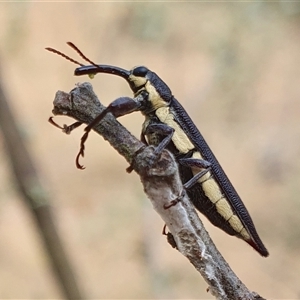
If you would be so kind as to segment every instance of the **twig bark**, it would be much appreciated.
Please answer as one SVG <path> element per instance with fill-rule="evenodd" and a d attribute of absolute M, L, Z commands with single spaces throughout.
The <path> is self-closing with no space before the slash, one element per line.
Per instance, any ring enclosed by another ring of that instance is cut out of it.
<path fill-rule="evenodd" d="M 16 121 L 8 104 L 9 102 L 5 94 L 0 81 L 0 126 L 2 130 L 8 157 L 11 163 L 11 167 L 21 196 L 24 200 L 36 223 L 44 244 L 54 271 L 55 276 L 62 291 L 62 293 L 66 299 L 85 299 L 76 281 L 74 273 L 63 247 L 62 242 L 58 233 L 51 209 L 49 196 L 40 182 L 38 173 L 35 167 L 33 159 L 28 151 L 23 137 L 19 129 Z"/>
<path fill-rule="evenodd" d="M 169 151 L 164 150 L 159 159 L 155 162 L 154 148 L 151 146 L 147 147 L 128 132 L 112 115 L 108 114 L 94 130 L 103 136 L 130 164 L 139 175 L 145 191 L 151 202 L 166 224 L 174 238 L 179 251 L 186 256 L 209 285 L 209 291 L 218 299 L 226 300 L 245 299 L 263 299 L 257 294 L 248 290 L 231 269 L 217 249 L 203 226 L 188 197 L 183 188 L 174 158 Z M 74 118 L 83 123 L 90 123 L 104 108 L 93 91 L 92 86 L 87 82 L 79 85 L 69 93 L 57 92 L 54 102 L 53 114 L 58 115 L 66 115 Z M 180 200 L 177 204 L 166 209 L 173 200 Z"/>

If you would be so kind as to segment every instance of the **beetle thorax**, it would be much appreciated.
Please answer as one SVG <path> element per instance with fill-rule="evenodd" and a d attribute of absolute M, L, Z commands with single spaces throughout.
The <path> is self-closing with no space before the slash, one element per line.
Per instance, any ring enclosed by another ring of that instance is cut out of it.
<path fill-rule="evenodd" d="M 168 103 L 163 99 L 162 98 L 154 86 L 148 81 L 147 82 L 145 86 L 145 89 L 148 93 L 149 95 L 148 100 L 150 103 L 154 111 L 162 107 L 166 107 L 169 106 L 169 103 Z"/>

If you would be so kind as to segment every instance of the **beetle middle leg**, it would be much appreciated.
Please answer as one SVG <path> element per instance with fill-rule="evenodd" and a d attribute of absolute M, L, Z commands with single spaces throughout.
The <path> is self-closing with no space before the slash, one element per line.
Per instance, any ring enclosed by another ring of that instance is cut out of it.
<path fill-rule="evenodd" d="M 155 158 L 151 161 L 149 161 L 149 165 L 152 165 L 158 158 L 161 153 L 171 141 L 174 131 L 174 129 L 164 124 L 150 124 L 152 125 L 148 125 L 146 129 L 141 134 L 140 138 L 141 140 L 146 146 L 152 145 L 154 144 L 150 141 L 153 140 L 153 136 L 151 135 L 156 134 L 166 136 L 163 140 L 159 142 L 154 151 L 154 154 Z M 125 170 L 129 173 L 131 173 L 133 169 L 133 168 L 132 164 Z M 146 136 L 151 136 L 149 144 L 145 137 Z"/>
<path fill-rule="evenodd" d="M 157 146 L 154 153 L 158 156 L 162 151 L 162 150 L 166 148 L 171 141 L 175 130 L 171 127 L 165 124 L 151 124 L 147 126 L 144 135 L 149 136 L 152 140 L 157 138 L 157 136 L 165 136 L 160 142 Z M 177 160 L 181 165 L 186 166 L 192 168 L 196 168 L 203 169 L 187 182 L 183 185 L 187 189 L 191 188 L 202 176 L 204 176 L 210 169 L 211 163 L 205 160 L 197 158 L 182 158 Z M 150 141 L 150 144 L 153 144 L 153 142 Z"/>
<path fill-rule="evenodd" d="M 164 137 L 158 144 L 155 149 L 155 154 L 158 156 L 168 145 L 171 141 L 175 130 L 171 127 L 165 124 L 149 124 L 143 133 L 145 136 L 149 136 L 150 140 L 149 144 L 156 144 L 150 141 L 157 138 L 158 140 L 157 136 L 164 136 Z"/>

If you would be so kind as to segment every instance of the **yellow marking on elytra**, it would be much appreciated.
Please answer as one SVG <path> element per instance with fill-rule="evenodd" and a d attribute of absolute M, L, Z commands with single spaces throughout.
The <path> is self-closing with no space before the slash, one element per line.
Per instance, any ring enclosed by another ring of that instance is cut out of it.
<path fill-rule="evenodd" d="M 228 221 L 232 228 L 234 228 L 235 231 L 240 232 L 244 229 L 244 227 L 240 220 L 237 216 L 237 215 L 233 214 L 235 215 L 232 215 L 230 219 Z"/>
<path fill-rule="evenodd" d="M 206 174 L 201 177 L 198 181 L 200 183 L 202 183 L 207 180 L 211 177 L 211 172 L 208 171 Z M 194 152 L 192 156 L 192 158 L 197 159 L 203 159 L 203 158 L 200 153 L 201 152 Z M 192 172 L 194 176 L 198 173 L 200 172 L 200 168 L 194 167 L 192 167 Z"/>
<path fill-rule="evenodd" d="M 249 234 L 248 233 L 244 227 L 240 232 L 240 235 L 246 240 L 251 240 L 251 238 Z"/>
<path fill-rule="evenodd" d="M 180 126 L 174 119 L 174 115 L 169 112 L 169 107 L 162 107 L 160 102 L 163 101 L 165 104 L 165 100 L 164 102 L 160 97 L 161 100 L 156 100 L 155 104 L 152 102 L 153 105 L 160 105 L 160 106 L 155 112 L 156 116 L 158 117 L 160 121 L 174 129 L 174 133 L 172 137 L 172 140 L 175 146 L 179 151 L 179 152 L 184 154 L 189 152 L 190 150 L 194 149 L 194 146 L 189 139 Z"/>
<path fill-rule="evenodd" d="M 149 98 L 151 102 L 152 106 L 154 110 L 165 107 L 166 108 L 169 104 L 164 100 L 161 97 L 154 86 L 148 81 L 147 82 L 145 85 L 145 89 L 149 94 Z"/>
<path fill-rule="evenodd" d="M 198 181 L 202 186 L 204 192 L 208 199 L 213 203 L 215 203 L 224 197 L 224 196 L 218 184 L 215 180 L 215 179 L 211 177 L 212 175 L 210 171 L 209 170 L 206 174 L 201 177 Z M 192 158 L 197 159 L 203 159 L 203 158 L 199 152 L 194 152 L 192 156 Z M 192 171 L 194 176 L 199 172 L 199 168 L 192 167 Z"/>
<path fill-rule="evenodd" d="M 250 236 L 244 227 L 244 226 L 238 216 L 234 214 L 232 209 L 229 203 L 224 196 L 218 184 L 212 176 L 211 172 L 208 172 L 197 181 L 202 185 L 202 188 L 206 196 L 210 201 L 216 205 L 217 212 L 227 221 L 228 221 L 231 227 L 245 239 L 250 239 Z M 194 152 L 191 158 L 200 159 L 204 159 L 199 152 Z M 192 166 L 193 175 L 195 175 L 199 172 L 199 168 L 193 168 Z"/>
<path fill-rule="evenodd" d="M 218 212 L 226 221 L 230 219 L 232 217 L 233 213 L 233 212 L 230 205 L 226 199 L 225 198 L 221 198 L 216 204 L 216 208 Z"/>
<path fill-rule="evenodd" d="M 203 159 L 203 158 L 200 153 L 201 152 L 194 152 L 192 156 L 192 158 L 199 159 Z"/>
<path fill-rule="evenodd" d="M 228 221 L 231 227 L 245 239 L 247 240 L 251 239 L 249 234 L 240 220 L 237 215 L 235 215 L 229 203 L 222 192 L 219 185 L 213 177 L 209 170 L 205 175 L 201 177 L 198 181 L 202 186 L 203 191 L 209 200 L 216 205 L 217 212 L 227 221 Z M 157 107 L 155 113 L 159 120 L 165 124 L 171 127 L 175 130 L 173 135 L 172 140 L 177 149 L 182 153 L 187 153 L 194 148 L 194 146 L 189 139 L 177 122 L 174 120 L 174 116 L 169 112 L 169 107 L 167 107 L 165 102 L 157 93 L 154 87 L 150 85 L 151 96 L 151 100 L 153 107 Z M 199 159 L 203 159 L 202 155 L 198 151 L 193 153 L 192 158 Z M 193 176 L 198 173 L 200 168 L 192 167 Z M 149 89 L 147 90 L 150 95 Z"/>
<path fill-rule="evenodd" d="M 215 203 L 224 197 L 224 196 L 219 186 L 215 180 L 214 178 L 210 178 L 207 180 L 202 182 L 202 187 L 206 195 L 212 203 Z"/>

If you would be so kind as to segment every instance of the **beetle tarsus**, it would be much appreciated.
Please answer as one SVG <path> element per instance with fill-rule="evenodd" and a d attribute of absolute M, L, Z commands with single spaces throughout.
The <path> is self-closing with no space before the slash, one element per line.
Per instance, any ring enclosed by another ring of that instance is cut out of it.
<path fill-rule="evenodd" d="M 177 205 L 178 202 L 180 202 L 180 199 L 176 199 L 169 202 L 171 203 L 168 204 L 164 204 L 164 206 L 163 206 L 165 210 L 166 210 L 176 205 Z"/>
<path fill-rule="evenodd" d="M 162 234 L 166 236 L 167 236 L 167 240 L 168 242 L 173 248 L 178 249 L 176 242 L 174 238 L 174 237 L 171 232 L 166 232 L 167 225 L 165 224 L 163 228 Z"/>
<path fill-rule="evenodd" d="M 49 123 L 58 128 L 62 130 L 64 133 L 69 134 L 75 129 L 81 125 L 83 123 L 78 121 L 73 123 L 74 124 L 69 125 L 63 124 L 65 125 L 61 126 L 58 124 L 53 120 L 53 117 L 51 117 L 48 119 Z"/>

